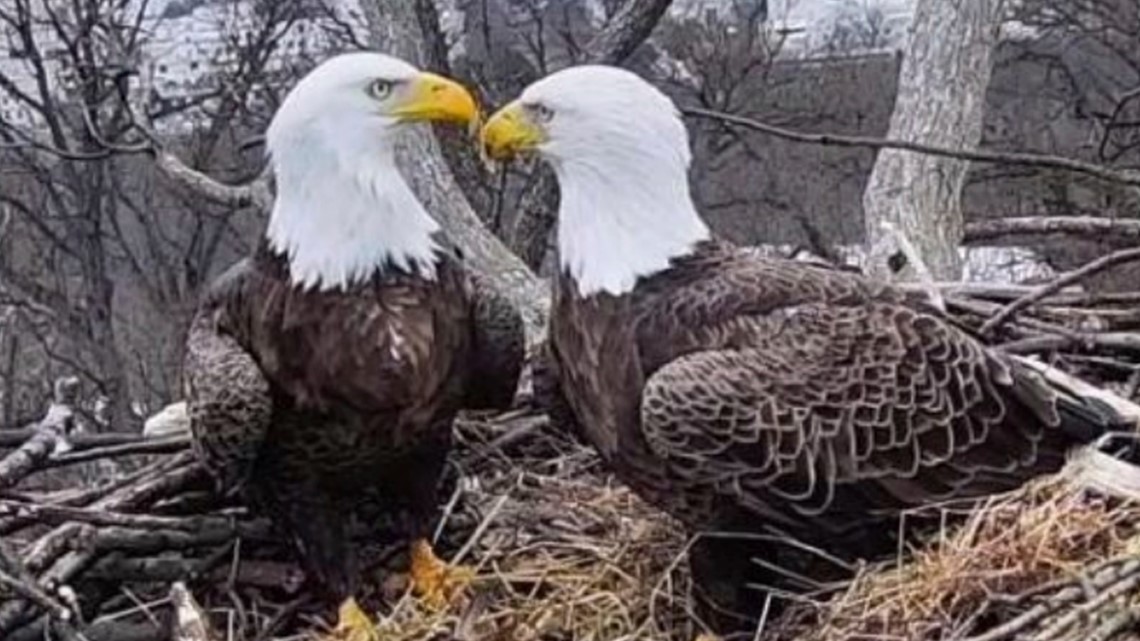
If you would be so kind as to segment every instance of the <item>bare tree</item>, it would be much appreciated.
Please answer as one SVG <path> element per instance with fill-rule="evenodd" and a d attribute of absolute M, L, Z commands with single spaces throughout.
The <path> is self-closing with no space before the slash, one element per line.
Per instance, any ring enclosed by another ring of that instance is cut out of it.
<path fill-rule="evenodd" d="M 888 138 L 965 149 L 974 148 L 980 140 L 993 51 L 998 41 L 1004 2 L 1000 0 L 918 0 L 900 71 L 897 96 Z M 872 248 L 869 265 L 871 272 L 883 276 L 890 274 L 887 257 L 895 251 L 883 223 L 888 223 L 912 241 L 935 276 L 942 279 L 956 279 L 960 273 L 958 249 L 962 237 L 963 219 L 960 200 L 968 163 L 958 160 L 930 157 L 895 151 L 880 152 L 864 196 L 866 238 Z"/>
<path fill-rule="evenodd" d="M 0 4 L 0 21 L 16 56 L 0 69 L 0 135 L 4 169 L 0 202 L 12 219 L 3 242 L 11 249 L 0 266 L 0 290 L 18 312 L 20 338 L 9 339 L 8 353 L 18 353 L 22 370 L 3 373 L 10 404 L 23 378 L 41 387 L 61 373 L 80 374 L 98 394 L 109 399 L 117 420 L 129 419 L 131 400 L 150 398 L 165 403 L 176 391 L 182 326 L 202 284 L 213 274 L 215 261 L 240 251 L 245 212 L 210 205 L 159 180 L 149 128 L 158 122 L 195 165 L 238 180 L 258 164 L 236 154 L 238 138 L 264 124 L 263 114 L 275 101 L 268 88 L 296 70 L 270 67 L 271 55 L 297 20 L 296 3 L 273 3 L 241 13 L 241 38 L 220 25 L 216 72 L 201 74 L 193 86 L 177 86 L 176 99 L 159 84 L 163 74 L 142 56 L 155 24 L 144 14 L 148 6 L 108 0 L 63 5 L 24 0 Z M 194 136 L 182 139 L 180 123 L 193 126 Z M 221 6 L 238 11 L 237 2 Z"/>

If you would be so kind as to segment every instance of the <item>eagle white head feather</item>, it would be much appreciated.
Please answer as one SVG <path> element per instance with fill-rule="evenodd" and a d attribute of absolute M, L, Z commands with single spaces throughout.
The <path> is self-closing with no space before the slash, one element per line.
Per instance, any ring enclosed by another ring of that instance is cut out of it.
<path fill-rule="evenodd" d="M 275 114 L 267 132 L 267 145 L 277 182 L 277 194 L 266 234 L 271 248 L 288 256 L 291 280 L 300 286 L 324 289 L 344 288 L 368 277 L 387 264 L 404 269 L 417 268 L 424 277 L 434 277 L 437 246 L 432 236 L 440 227 L 420 203 L 396 167 L 396 136 L 411 123 L 426 121 L 472 122 L 479 114 L 472 96 L 454 81 L 420 70 L 402 60 L 372 52 L 342 54 L 319 65 L 292 88 Z"/>
<path fill-rule="evenodd" d="M 672 100 L 634 73 L 615 67 L 591 65 L 568 68 L 548 76 L 527 87 L 518 99 L 498 111 L 483 128 L 484 145 L 491 156 L 500 158 L 531 150 L 550 163 L 559 180 L 561 197 L 558 228 L 559 261 L 575 279 L 582 295 L 606 292 L 617 295 L 630 291 L 639 277 L 667 268 L 672 258 L 688 253 L 696 243 L 709 238 L 709 230 L 696 212 L 689 189 L 688 172 L 691 156 L 687 131 Z"/>

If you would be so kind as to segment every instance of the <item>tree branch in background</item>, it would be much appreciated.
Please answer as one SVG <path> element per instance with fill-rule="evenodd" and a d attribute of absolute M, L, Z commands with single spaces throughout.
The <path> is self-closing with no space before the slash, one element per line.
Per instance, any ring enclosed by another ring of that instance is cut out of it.
<path fill-rule="evenodd" d="M 74 426 L 74 408 L 79 389 L 79 379 L 72 377 L 56 381 L 54 399 L 44 418 L 35 428 L 35 435 L 17 449 L 0 460 L 0 490 L 13 487 L 20 481 L 43 465 L 48 458 Z"/>
<path fill-rule="evenodd" d="M 271 207 L 271 198 L 264 177 L 252 183 L 243 185 L 231 185 L 225 184 L 189 166 L 174 154 L 161 148 L 154 151 L 156 166 L 163 175 L 179 186 L 213 203 L 234 208 L 255 206 L 267 212 Z"/>
<path fill-rule="evenodd" d="M 613 16 L 607 25 L 587 43 L 584 50 L 586 62 L 597 64 L 617 64 L 629 57 L 650 35 L 671 4 L 673 0 L 628 0 Z"/>
<path fill-rule="evenodd" d="M 1075 284 L 1084 280 L 1093 275 L 1118 264 L 1140 260 L 1140 247 L 1118 251 L 1095 260 L 1077 269 L 1062 275 L 1051 282 L 1014 301 L 1002 309 L 990 319 L 982 325 L 979 331 L 984 335 L 990 333 L 999 326 L 1018 312 L 1030 306 L 1067 286 Z"/>
<path fill-rule="evenodd" d="M 935 145 L 867 136 L 856 136 L 837 134 L 819 134 L 802 132 L 770 124 L 751 118 L 707 109 L 690 107 L 682 109 L 684 115 L 697 118 L 711 119 L 793 141 L 828 146 L 904 150 L 934 156 L 981 162 L 1071 171 L 1114 183 L 1140 187 L 1140 171 L 1109 168 L 1098 164 L 1052 155 L 1021 152 L 1005 152 L 974 149 L 951 149 Z"/>
<path fill-rule="evenodd" d="M 968 243 L 983 243 L 1009 237 L 1033 237 L 1060 234 L 1083 237 L 1100 242 L 1119 244 L 1133 243 L 1140 240 L 1140 220 L 1084 216 L 1059 217 L 1039 216 L 1025 217 L 993 218 L 966 223 L 963 240 Z"/>

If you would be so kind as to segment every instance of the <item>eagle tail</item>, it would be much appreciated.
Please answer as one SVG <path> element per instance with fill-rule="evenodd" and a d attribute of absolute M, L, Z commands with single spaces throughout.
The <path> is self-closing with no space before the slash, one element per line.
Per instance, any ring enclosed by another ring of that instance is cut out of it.
<path fill-rule="evenodd" d="M 1062 430 L 1070 436 L 1082 442 L 1091 442 L 1107 432 L 1129 429 L 1130 422 L 1110 405 L 1096 398 L 1086 398 L 1067 396 L 1060 396 L 1058 404 Z"/>
<path fill-rule="evenodd" d="M 1117 405 L 1090 393 L 1090 389 L 1081 389 L 1088 384 L 1078 379 L 1053 375 L 1048 371 L 1018 367 L 1014 371 L 1017 379 L 1014 386 L 1016 397 L 1047 424 L 1058 427 L 1067 438 L 1080 443 L 1089 443 L 1111 431 L 1136 431 L 1136 417 L 1128 415 Z M 1098 394 L 1107 393 L 1097 389 Z"/>

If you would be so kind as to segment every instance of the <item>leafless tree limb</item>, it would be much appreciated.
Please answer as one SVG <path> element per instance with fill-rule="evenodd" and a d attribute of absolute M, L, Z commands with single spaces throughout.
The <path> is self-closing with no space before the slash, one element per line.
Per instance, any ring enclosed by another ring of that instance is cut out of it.
<path fill-rule="evenodd" d="M 1062 217 L 1040 216 L 995 218 L 975 221 L 966 224 L 964 238 L 966 242 L 980 243 L 1010 237 L 1028 237 L 1054 235 L 1076 236 L 1109 243 L 1129 243 L 1140 240 L 1140 219 L 1127 219 L 1086 216 L 1066 216 Z"/>
<path fill-rule="evenodd" d="M 70 378 L 57 381 L 55 398 L 44 418 L 35 429 L 36 434 L 18 449 L 0 460 L 0 489 L 12 488 L 22 479 L 42 466 L 64 436 L 72 429 L 74 420 L 74 405 L 78 391 L 79 379 Z"/>
<path fill-rule="evenodd" d="M 156 165 L 165 176 L 180 186 L 214 203 L 235 208 L 255 206 L 267 211 L 270 207 L 271 197 L 263 181 L 245 185 L 228 185 L 220 182 L 188 165 L 172 153 L 160 149 L 155 154 Z"/>
<path fill-rule="evenodd" d="M 690 107 L 682 110 L 686 116 L 714 120 L 790 140 L 812 144 L 846 147 L 861 147 L 879 149 L 895 149 L 972 161 L 1065 170 L 1090 176 L 1110 182 L 1140 187 L 1140 171 L 1108 168 L 1098 164 L 1052 155 L 1018 152 L 1003 152 L 979 150 L 954 150 L 916 143 L 865 136 L 853 136 L 838 134 L 816 134 L 801 132 L 765 123 L 755 119 L 701 108 Z"/>
<path fill-rule="evenodd" d="M 999 326 L 1018 312 L 1030 306 L 1067 286 L 1080 282 L 1095 274 L 1118 264 L 1140 260 L 1140 248 L 1131 248 L 1118 251 L 1102 257 L 1087 264 L 1080 268 L 1062 275 L 1051 282 L 1014 301 L 1002 309 L 989 320 L 983 324 L 979 331 L 984 335 L 990 333 Z"/>
<path fill-rule="evenodd" d="M 673 0 L 628 0 L 611 19 L 607 25 L 588 42 L 584 48 L 585 57 L 588 62 L 599 64 L 615 64 L 627 58 L 646 40 L 671 4 Z"/>
<path fill-rule="evenodd" d="M 65 641 L 79 641 L 83 638 L 77 633 L 72 624 L 76 616 L 70 609 L 42 590 L 35 580 L 19 561 L 15 553 L 6 542 L 0 539 L 0 583 L 47 612 L 54 624 L 55 629 Z"/>

